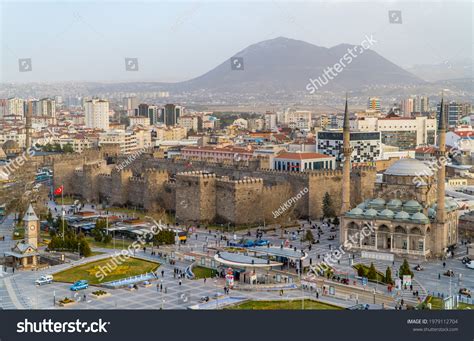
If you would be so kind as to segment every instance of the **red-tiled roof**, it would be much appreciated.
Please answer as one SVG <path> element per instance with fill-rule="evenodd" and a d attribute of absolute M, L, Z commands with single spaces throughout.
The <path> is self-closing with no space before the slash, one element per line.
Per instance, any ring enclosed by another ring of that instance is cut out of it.
<path fill-rule="evenodd" d="M 474 131 L 455 131 L 454 133 L 460 137 L 473 137 L 474 139 Z"/>

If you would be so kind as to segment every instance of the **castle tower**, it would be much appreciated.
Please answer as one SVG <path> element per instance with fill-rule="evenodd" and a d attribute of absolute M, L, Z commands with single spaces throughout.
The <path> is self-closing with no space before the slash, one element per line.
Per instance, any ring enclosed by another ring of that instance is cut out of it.
<path fill-rule="evenodd" d="M 344 114 L 343 131 L 343 145 L 342 152 L 344 157 L 343 166 L 342 196 L 342 200 L 341 215 L 350 210 L 350 183 L 351 163 L 351 159 L 352 149 L 350 145 L 350 127 L 348 107 L 347 95 L 346 93 L 345 110 Z"/>
<path fill-rule="evenodd" d="M 438 149 L 436 153 L 437 161 L 440 166 L 437 173 L 437 202 L 436 221 L 441 224 L 445 222 L 446 218 L 445 207 L 445 184 L 446 144 L 446 116 L 444 111 L 443 96 L 441 100 L 440 111 L 438 126 Z"/>
<path fill-rule="evenodd" d="M 37 217 L 31 204 L 30 204 L 25 214 L 23 219 L 25 232 L 24 235 L 25 239 L 25 243 L 26 243 L 37 249 L 38 247 L 39 220 Z"/>

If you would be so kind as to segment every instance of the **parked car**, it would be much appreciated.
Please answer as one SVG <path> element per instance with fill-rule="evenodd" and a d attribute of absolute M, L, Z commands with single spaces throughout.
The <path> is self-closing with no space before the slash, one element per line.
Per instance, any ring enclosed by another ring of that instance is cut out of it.
<path fill-rule="evenodd" d="M 474 261 L 472 260 L 469 262 L 468 262 L 465 264 L 467 268 L 472 269 L 474 269 Z"/>
<path fill-rule="evenodd" d="M 254 245 L 257 246 L 265 246 L 269 244 L 269 241 L 267 240 L 258 239 L 260 240 L 255 240 Z"/>
<path fill-rule="evenodd" d="M 41 285 L 45 284 L 49 284 L 53 282 L 53 276 L 51 275 L 43 275 L 35 281 L 35 285 L 41 286 Z"/>
<path fill-rule="evenodd" d="M 465 288 L 461 288 L 460 290 L 459 288 L 459 294 L 465 296 L 469 298 L 471 298 L 471 291 L 469 289 Z"/>
<path fill-rule="evenodd" d="M 76 281 L 70 288 L 70 290 L 75 291 L 86 289 L 89 287 L 88 281 L 84 280 L 78 280 L 80 281 Z"/>
<path fill-rule="evenodd" d="M 462 264 L 465 264 L 472 261 L 471 260 L 470 258 L 466 256 L 467 257 L 463 257 L 462 262 Z"/>

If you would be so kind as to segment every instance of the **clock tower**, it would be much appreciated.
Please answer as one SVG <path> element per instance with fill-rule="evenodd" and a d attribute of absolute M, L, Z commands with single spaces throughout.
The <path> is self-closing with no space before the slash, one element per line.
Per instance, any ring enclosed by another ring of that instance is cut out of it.
<path fill-rule="evenodd" d="M 40 226 L 38 217 L 37 217 L 31 204 L 30 204 L 25 214 L 23 219 L 25 231 L 24 238 L 25 236 L 25 243 L 26 243 L 37 249 L 38 245 L 38 235 Z"/>

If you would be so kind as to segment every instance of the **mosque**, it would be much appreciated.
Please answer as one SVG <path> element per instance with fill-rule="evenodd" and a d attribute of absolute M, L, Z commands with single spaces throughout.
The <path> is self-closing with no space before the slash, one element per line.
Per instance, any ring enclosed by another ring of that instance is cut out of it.
<path fill-rule="evenodd" d="M 411 256 L 418 257 L 436 257 L 445 255 L 448 248 L 458 242 L 458 207 L 457 203 L 445 197 L 446 119 L 442 99 L 438 127 L 438 149 L 436 153 L 437 161 L 435 166 L 430 166 L 418 160 L 409 158 L 399 160 L 390 166 L 377 180 L 374 187 L 374 197 L 363 202 L 354 207 L 350 207 L 350 175 L 351 167 L 350 160 L 351 150 L 349 142 L 350 131 L 347 98 L 344 118 L 343 133 L 344 137 L 343 146 L 344 161 L 343 168 L 343 198 L 342 215 L 340 229 L 340 242 L 344 245 L 351 244 L 353 250 L 362 250 L 387 253 L 405 257 Z M 362 233 L 364 228 L 367 233 Z"/>

